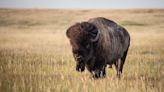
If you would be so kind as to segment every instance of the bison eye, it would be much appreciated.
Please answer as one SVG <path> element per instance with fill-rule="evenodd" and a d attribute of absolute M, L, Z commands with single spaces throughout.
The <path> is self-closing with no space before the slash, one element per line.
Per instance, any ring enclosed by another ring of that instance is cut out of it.
<path fill-rule="evenodd" d="M 90 48 L 90 44 L 87 44 L 86 47 L 88 50 Z"/>

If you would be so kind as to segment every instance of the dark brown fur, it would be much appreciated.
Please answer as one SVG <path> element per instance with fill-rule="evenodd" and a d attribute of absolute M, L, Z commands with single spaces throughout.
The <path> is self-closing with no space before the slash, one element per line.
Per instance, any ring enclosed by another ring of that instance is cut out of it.
<path fill-rule="evenodd" d="M 106 75 L 105 69 L 107 65 L 111 65 L 110 66 L 114 64 L 116 68 L 117 72 L 117 76 L 120 77 L 120 75 L 122 72 L 123 67 L 126 57 L 130 43 L 130 37 L 128 33 L 125 28 L 122 27 L 116 23 L 110 20 L 100 17 L 96 18 L 93 18 L 86 22 L 78 23 L 72 26 L 68 29 L 66 34 L 69 39 L 72 46 L 72 51 L 76 61 L 77 61 L 77 63 L 76 70 L 80 71 L 84 71 L 85 67 L 92 73 L 95 78 L 98 78 L 102 76 L 102 77 Z M 98 32 L 100 32 L 98 40 L 95 42 L 94 43 L 91 39 L 97 38 Z"/>

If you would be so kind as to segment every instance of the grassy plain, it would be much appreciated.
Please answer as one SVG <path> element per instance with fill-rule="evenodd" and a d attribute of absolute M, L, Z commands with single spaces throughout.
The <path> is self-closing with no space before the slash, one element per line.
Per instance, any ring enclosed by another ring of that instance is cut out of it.
<path fill-rule="evenodd" d="M 160 10 L 151 9 L 147 10 L 143 9 L 139 10 L 57 10 L 45 10 L 33 9 L 29 10 L 13 9 L 0 9 L 0 92 L 163 92 L 164 90 L 164 10 Z M 75 67 L 75 62 L 72 56 L 71 48 L 65 34 L 67 28 L 71 25 L 77 22 L 82 21 L 88 20 L 90 18 L 97 17 L 100 16 L 105 17 L 115 21 L 126 28 L 129 32 L 131 36 L 131 44 L 130 48 L 124 68 L 121 80 L 110 80 L 116 74 L 115 69 L 107 69 L 107 77 L 103 79 L 93 80 L 88 72 L 86 71 L 83 73 L 76 72 Z"/>

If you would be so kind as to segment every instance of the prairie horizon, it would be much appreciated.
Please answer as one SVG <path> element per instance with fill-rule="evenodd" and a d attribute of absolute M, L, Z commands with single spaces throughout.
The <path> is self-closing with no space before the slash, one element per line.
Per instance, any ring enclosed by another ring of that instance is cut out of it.
<path fill-rule="evenodd" d="M 164 8 L 164 1 L 162 0 L 143 0 L 126 0 L 122 1 L 118 0 L 86 0 L 71 0 L 67 1 L 63 0 L 51 0 L 47 1 L 43 0 L 20 0 L 11 0 L 13 1 L 7 0 L 0 0 L 1 1 L 0 6 L 0 8 L 50 8 L 54 9 L 59 8 L 63 8 L 67 9 L 69 8 L 74 9 L 78 8 L 87 9 L 118 9 L 125 9 L 130 8 L 128 9 L 141 8 L 148 8 L 146 9 L 153 8 Z"/>
<path fill-rule="evenodd" d="M 0 91 L 3 92 L 63 92 L 109 92 L 107 91 L 118 92 L 122 91 L 131 92 L 162 92 L 164 89 L 164 42 L 164 9 L 125 9 L 127 10 L 119 9 L 77 9 L 75 10 L 71 9 L 0 9 Z M 75 62 L 72 56 L 71 47 L 65 33 L 68 27 L 78 22 L 86 21 L 89 19 L 95 17 L 104 17 L 112 20 L 126 28 L 130 34 L 131 38 L 131 43 L 130 47 L 124 67 L 123 73 L 120 80 L 110 80 L 116 73 L 114 66 L 113 65 L 113 69 L 107 68 L 107 73 L 106 78 L 96 80 L 92 79 L 90 74 L 87 70 L 83 73 L 80 73 L 75 70 Z"/>

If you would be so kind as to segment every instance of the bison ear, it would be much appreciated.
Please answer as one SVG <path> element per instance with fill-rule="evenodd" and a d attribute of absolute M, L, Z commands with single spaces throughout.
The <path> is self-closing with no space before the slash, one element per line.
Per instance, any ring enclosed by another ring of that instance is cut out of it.
<path fill-rule="evenodd" d="M 68 30 L 67 28 L 66 35 L 69 39 L 70 37 L 69 32 L 70 34 L 70 27 Z"/>
<path fill-rule="evenodd" d="M 78 30 L 79 25 L 80 27 L 80 23 L 77 23 L 69 27 L 66 31 L 66 35 L 69 39 L 70 37 L 70 35 L 71 33 L 76 31 L 77 30 Z"/>
<path fill-rule="evenodd" d="M 83 30 L 88 32 L 90 37 L 91 41 L 94 42 L 98 40 L 100 31 L 99 31 L 97 27 L 91 23 L 87 22 L 82 22 L 81 25 L 81 27 Z"/>

